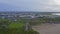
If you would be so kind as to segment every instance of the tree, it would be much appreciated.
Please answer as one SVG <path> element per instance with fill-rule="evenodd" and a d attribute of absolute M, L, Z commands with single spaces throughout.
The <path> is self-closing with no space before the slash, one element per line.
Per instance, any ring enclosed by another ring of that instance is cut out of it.
<path fill-rule="evenodd" d="M 9 20 L 7 19 L 0 19 L 0 29 L 8 28 L 7 27 L 9 23 Z"/>

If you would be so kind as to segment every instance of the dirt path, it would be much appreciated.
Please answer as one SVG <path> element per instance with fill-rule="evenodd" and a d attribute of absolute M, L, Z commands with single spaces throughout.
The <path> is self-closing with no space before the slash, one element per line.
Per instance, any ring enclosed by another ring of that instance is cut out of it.
<path fill-rule="evenodd" d="M 33 29 L 37 31 L 41 34 L 60 34 L 60 24 L 41 24 L 43 25 L 32 26 Z"/>

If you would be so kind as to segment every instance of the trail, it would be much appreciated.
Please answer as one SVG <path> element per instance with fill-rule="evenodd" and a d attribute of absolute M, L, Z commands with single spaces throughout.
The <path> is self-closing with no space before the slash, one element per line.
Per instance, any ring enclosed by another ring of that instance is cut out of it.
<path fill-rule="evenodd" d="M 32 26 L 33 29 L 37 31 L 41 34 L 60 34 L 60 24 L 41 24 L 43 25 Z"/>

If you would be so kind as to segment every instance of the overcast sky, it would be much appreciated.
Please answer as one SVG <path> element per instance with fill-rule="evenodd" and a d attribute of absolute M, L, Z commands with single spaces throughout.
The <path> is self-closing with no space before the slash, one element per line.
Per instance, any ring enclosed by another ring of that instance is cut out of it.
<path fill-rule="evenodd" d="M 0 0 L 0 11 L 51 11 L 52 12 L 53 11 L 58 12 L 56 11 L 60 11 L 60 0 Z"/>

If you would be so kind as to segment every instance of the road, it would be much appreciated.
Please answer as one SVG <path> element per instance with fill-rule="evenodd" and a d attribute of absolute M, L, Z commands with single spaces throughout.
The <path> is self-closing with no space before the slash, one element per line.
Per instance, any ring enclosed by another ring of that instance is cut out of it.
<path fill-rule="evenodd" d="M 32 26 L 33 29 L 37 31 L 41 34 L 60 34 L 60 24 L 41 24 L 43 25 Z"/>

